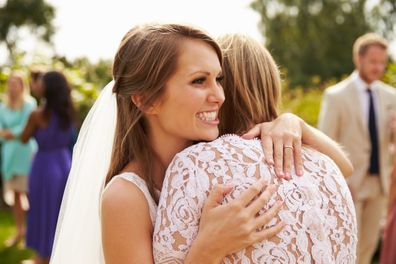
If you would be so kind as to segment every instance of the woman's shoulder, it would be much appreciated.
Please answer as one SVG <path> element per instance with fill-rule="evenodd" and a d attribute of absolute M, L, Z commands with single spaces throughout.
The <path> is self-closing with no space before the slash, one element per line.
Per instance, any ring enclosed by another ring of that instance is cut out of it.
<path fill-rule="evenodd" d="M 107 185 L 104 190 L 102 196 L 102 202 L 103 206 L 110 208 L 116 209 L 118 208 L 123 210 L 126 207 L 139 209 L 143 205 L 142 201 L 146 200 L 146 197 L 144 193 L 146 188 L 143 180 L 138 176 L 132 173 L 123 173 L 113 177 Z"/>
<path fill-rule="evenodd" d="M 111 211 L 125 210 L 127 208 L 132 211 L 137 212 L 148 211 L 152 220 L 154 216 L 155 217 L 154 213 L 156 210 L 156 205 L 148 189 L 146 182 L 140 177 L 136 173 L 130 172 L 123 172 L 113 177 L 107 185 L 104 190 L 102 196 L 102 207 L 107 209 Z"/>
<path fill-rule="evenodd" d="M 118 199 L 129 198 L 136 195 L 141 193 L 141 191 L 147 189 L 147 186 L 144 180 L 135 173 L 131 172 L 123 172 L 112 177 L 112 178 L 106 186 L 103 193 L 104 196 L 114 196 Z"/>
<path fill-rule="evenodd" d="M 177 154 L 174 159 L 172 163 L 179 161 L 190 162 L 196 160 L 208 161 L 217 159 L 219 157 L 226 158 L 230 158 L 236 154 L 239 156 L 244 155 L 251 156 L 252 152 L 257 153 L 253 156 L 255 156 L 255 160 L 261 156 L 262 149 L 260 139 L 244 139 L 237 135 L 233 134 L 226 134 L 228 135 L 223 135 L 215 140 L 208 142 L 201 142 L 193 145 L 185 149 Z"/>

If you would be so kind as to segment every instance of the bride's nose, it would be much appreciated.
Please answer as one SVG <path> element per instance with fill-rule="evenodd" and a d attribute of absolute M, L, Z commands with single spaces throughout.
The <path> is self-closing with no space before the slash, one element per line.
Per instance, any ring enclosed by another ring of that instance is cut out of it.
<path fill-rule="evenodd" d="M 211 103 L 217 103 L 221 105 L 224 102 L 225 98 L 224 91 L 222 87 L 218 82 L 214 82 L 211 87 L 209 96 L 208 97 L 208 101 Z"/>

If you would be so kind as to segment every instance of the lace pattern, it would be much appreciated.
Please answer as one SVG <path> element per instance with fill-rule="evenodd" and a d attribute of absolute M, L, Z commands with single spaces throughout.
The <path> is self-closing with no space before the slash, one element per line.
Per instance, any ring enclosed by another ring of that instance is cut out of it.
<path fill-rule="evenodd" d="M 158 208 L 153 240 L 153 247 L 155 263 L 182 263 L 190 247 L 198 232 L 200 215 L 207 196 L 214 185 L 233 182 L 236 187 L 234 191 L 225 197 L 223 204 L 236 198 L 253 183 L 262 178 L 279 186 L 277 192 L 260 212 L 264 212 L 274 205 L 276 199 L 282 199 L 285 203 L 284 210 L 265 227 L 273 226 L 281 219 L 288 224 L 283 231 L 269 240 L 258 243 L 237 253 L 227 256 L 221 263 L 351 263 L 355 263 L 356 255 L 357 233 L 355 211 L 350 193 L 342 174 L 332 160 L 320 153 L 311 149 L 303 148 L 303 157 L 304 175 L 300 177 L 294 175 L 290 181 L 279 180 L 275 175 L 273 167 L 266 165 L 263 161 L 264 154 L 259 140 L 243 140 L 237 136 L 227 135 L 209 143 L 197 144 L 176 155 L 167 171 Z"/>

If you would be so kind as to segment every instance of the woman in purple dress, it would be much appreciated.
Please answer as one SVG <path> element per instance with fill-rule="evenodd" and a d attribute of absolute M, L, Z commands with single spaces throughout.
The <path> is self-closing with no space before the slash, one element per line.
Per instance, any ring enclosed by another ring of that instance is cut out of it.
<path fill-rule="evenodd" d="M 72 138 L 74 123 L 74 110 L 71 98 L 71 90 L 66 79 L 62 73 L 54 71 L 45 74 L 42 79 L 44 91 L 45 104 L 37 110 L 32 112 L 30 116 L 27 124 L 21 136 L 21 141 L 26 142 L 30 137 L 34 136 L 38 144 L 38 151 L 34 159 L 29 177 L 29 194 L 30 208 L 28 215 L 26 245 L 37 252 L 36 263 L 48 263 L 52 248 L 59 211 L 65 186 L 71 165 L 71 155 L 69 145 Z"/>

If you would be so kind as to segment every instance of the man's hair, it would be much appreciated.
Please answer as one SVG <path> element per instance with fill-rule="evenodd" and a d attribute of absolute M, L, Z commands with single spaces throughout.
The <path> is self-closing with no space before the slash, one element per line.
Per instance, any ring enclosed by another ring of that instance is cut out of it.
<path fill-rule="evenodd" d="M 388 42 L 382 37 L 374 33 L 367 33 L 357 38 L 353 46 L 353 56 L 355 60 L 358 56 L 364 55 L 370 46 L 377 46 L 382 48 L 387 51 L 388 46 Z"/>

